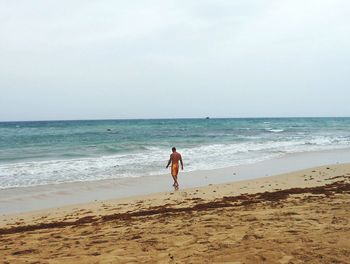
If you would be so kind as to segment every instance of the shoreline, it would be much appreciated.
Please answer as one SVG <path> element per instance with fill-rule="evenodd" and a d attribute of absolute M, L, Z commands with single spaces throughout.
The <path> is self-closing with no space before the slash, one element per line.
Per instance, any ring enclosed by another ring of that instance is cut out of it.
<path fill-rule="evenodd" d="M 88 203 L 104 201 L 115 199 L 122 199 L 173 191 L 169 174 L 160 175 L 96 181 L 92 182 L 82 182 L 9 189 L 0 190 L 0 213 L 2 216 L 20 213 L 70 206 L 75 205 L 79 206 Z M 260 178 L 266 177 L 329 164 L 346 163 L 350 162 L 350 149 L 338 149 L 330 151 L 322 151 L 295 153 L 281 157 L 252 164 L 242 165 L 210 170 L 187 172 L 180 172 L 179 176 L 180 184 L 180 188 L 184 189 L 207 186 L 210 184 L 220 184 Z"/>
<path fill-rule="evenodd" d="M 224 196 L 238 196 L 248 194 L 255 194 L 261 192 L 270 192 L 284 190 L 294 188 L 303 188 L 316 187 L 333 182 L 340 177 L 333 176 L 334 179 L 326 179 L 328 174 L 334 174 L 337 170 L 339 174 L 343 173 L 345 177 L 350 178 L 350 161 L 349 163 L 331 164 L 303 169 L 280 174 L 240 180 L 220 183 L 209 183 L 208 185 L 198 186 L 183 189 L 175 190 L 169 187 L 170 191 L 151 193 L 142 195 L 135 195 L 119 198 L 115 198 L 104 200 L 96 200 L 91 202 L 75 204 L 70 204 L 59 207 L 53 207 L 36 210 L 16 212 L 9 214 L 0 214 L 0 229 L 4 224 L 8 225 L 9 219 L 29 219 L 35 216 L 50 215 L 59 215 L 80 209 L 91 211 L 97 214 L 97 210 L 101 207 L 109 204 L 114 205 L 123 205 L 125 211 L 132 211 L 137 203 L 141 201 L 147 201 L 150 206 L 156 205 L 158 206 L 163 205 L 165 201 L 169 200 L 169 197 L 182 200 L 188 196 L 187 194 L 193 192 L 194 196 L 204 201 L 208 201 L 220 198 Z M 208 173 L 217 171 L 216 169 L 211 171 L 207 171 Z M 315 180 L 315 176 L 320 177 Z"/>
<path fill-rule="evenodd" d="M 186 189 L 127 198 L 104 201 L 7 216 L 0 220 L 0 255 L 5 262 L 22 261 L 38 261 L 48 263 L 72 262 L 77 263 L 94 263 L 98 262 L 111 263 L 126 263 L 142 261 L 148 263 L 157 262 L 170 263 L 176 262 L 220 263 L 234 260 L 238 263 L 291 263 L 345 263 L 350 253 L 349 207 L 350 203 L 350 163 L 315 167 L 274 176 Z"/>
<path fill-rule="evenodd" d="M 192 193 L 194 197 L 204 201 L 219 199 L 225 196 L 232 196 L 249 195 L 264 192 L 271 192 L 291 189 L 296 188 L 310 188 L 322 186 L 326 184 L 337 182 L 339 178 L 350 179 L 350 163 L 332 164 L 315 167 L 274 175 L 222 183 L 199 186 L 177 190 L 172 189 L 171 191 L 152 193 L 144 195 L 137 195 L 120 198 L 116 198 L 105 200 L 99 200 L 87 203 L 71 204 L 60 207 L 54 207 L 37 210 L 27 211 L 8 214 L 2 214 L 0 217 L 0 228 L 4 227 L 4 224 L 9 225 L 9 219 L 18 219 L 22 218 L 29 219 L 35 216 L 50 215 L 61 215 L 79 209 L 91 211 L 97 214 L 97 209 L 99 210 L 101 206 L 112 205 L 122 205 L 126 211 L 132 212 L 140 201 L 151 206 L 157 205 L 158 206 L 162 205 L 170 198 L 183 200 L 184 198 L 188 198 L 188 193 Z M 342 176 L 337 174 L 343 174 Z"/>

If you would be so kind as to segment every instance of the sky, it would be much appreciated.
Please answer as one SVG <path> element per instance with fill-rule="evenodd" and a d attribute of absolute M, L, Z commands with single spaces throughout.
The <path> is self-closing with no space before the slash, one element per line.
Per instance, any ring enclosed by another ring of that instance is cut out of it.
<path fill-rule="evenodd" d="M 106 119 L 143 118 L 240 117 L 340 116 L 350 116 L 350 76 L 349 72 L 350 52 L 350 0 L 195 0 L 101 1 L 77 0 L 73 1 L 23 0 L 0 0 L 0 121 L 31 120 Z"/>

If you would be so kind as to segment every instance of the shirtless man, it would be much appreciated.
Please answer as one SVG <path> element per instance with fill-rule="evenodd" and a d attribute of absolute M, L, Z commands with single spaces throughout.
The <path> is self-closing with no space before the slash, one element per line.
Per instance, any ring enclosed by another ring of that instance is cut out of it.
<path fill-rule="evenodd" d="M 183 163 L 182 158 L 180 153 L 176 152 L 176 148 L 174 147 L 173 146 L 172 151 L 173 152 L 170 156 L 170 158 L 166 167 L 167 169 L 169 166 L 171 162 L 171 174 L 174 180 L 174 182 L 173 186 L 177 189 L 179 185 L 177 179 L 178 174 L 179 170 L 179 160 L 181 164 L 181 168 L 183 171 Z"/>

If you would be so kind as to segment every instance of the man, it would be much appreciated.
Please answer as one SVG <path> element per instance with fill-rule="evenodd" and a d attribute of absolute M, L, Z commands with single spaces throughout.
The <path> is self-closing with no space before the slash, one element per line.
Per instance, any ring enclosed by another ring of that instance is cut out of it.
<path fill-rule="evenodd" d="M 173 146 L 172 151 L 173 152 L 170 156 L 170 158 L 166 167 L 167 169 L 169 166 L 171 162 L 171 174 L 174 180 L 174 182 L 173 186 L 177 189 L 179 185 L 177 179 L 178 174 L 179 170 L 179 160 L 181 164 L 181 168 L 183 171 L 183 163 L 182 158 L 180 153 L 176 152 L 176 148 L 174 147 Z"/>

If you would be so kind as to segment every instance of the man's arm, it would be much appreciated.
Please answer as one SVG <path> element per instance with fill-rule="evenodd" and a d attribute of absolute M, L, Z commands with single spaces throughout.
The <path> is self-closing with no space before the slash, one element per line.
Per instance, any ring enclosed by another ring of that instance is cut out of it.
<path fill-rule="evenodd" d="M 166 168 L 168 168 L 171 162 L 172 158 L 171 154 L 167 165 Z"/>
<path fill-rule="evenodd" d="M 183 171 L 183 163 L 181 155 L 180 158 L 181 168 Z"/>

